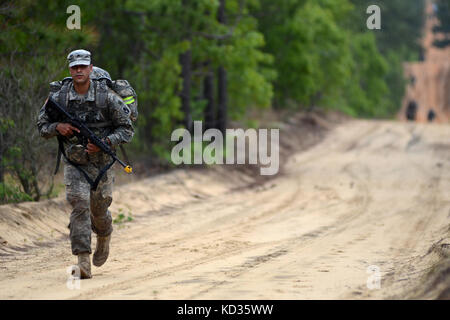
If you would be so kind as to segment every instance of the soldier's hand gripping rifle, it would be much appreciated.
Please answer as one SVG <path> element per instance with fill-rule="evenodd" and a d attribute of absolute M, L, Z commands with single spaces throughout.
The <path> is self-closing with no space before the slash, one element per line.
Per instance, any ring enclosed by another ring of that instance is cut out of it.
<path fill-rule="evenodd" d="M 91 179 L 84 170 L 82 170 L 79 166 L 68 159 L 64 150 L 62 137 L 58 136 L 59 150 L 69 163 L 74 166 L 83 174 L 93 190 L 96 190 L 101 178 L 112 165 L 117 161 L 120 165 L 124 167 L 124 171 L 128 173 L 132 173 L 132 168 L 119 159 L 110 146 L 98 137 L 78 118 L 70 114 L 61 106 L 50 97 L 45 104 L 45 108 L 47 113 L 53 121 L 69 123 L 80 131 L 73 134 L 81 140 L 89 141 L 101 149 L 105 153 L 112 157 L 112 162 L 101 169 L 99 174 L 95 180 Z"/>

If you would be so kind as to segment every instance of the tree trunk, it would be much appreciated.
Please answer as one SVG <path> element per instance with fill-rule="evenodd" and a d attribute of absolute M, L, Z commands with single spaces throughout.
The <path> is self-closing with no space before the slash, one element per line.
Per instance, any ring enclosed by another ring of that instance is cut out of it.
<path fill-rule="evenodd" d="M 203 97 L 207 102 L 204 113 L 205 122 L 204 129 L 205 130 L 215 127 L 215 112 L 214 85 L 214 72 L 210 69 L 208 73 L 205 77 L 203 83 Z"/>
<path fill-rule="evenodd" d="M 191 97 L 191 63 L 192 58 L 191 55 L 191 50 L 189 50 L 180 55 L 180 63 L 182 67 L 182 73 L 181 75 L 183 80 L 182 89 L 180 94 L 181 102 L 181 107 L 184 114 L 184 125 L 187 130 L 192 133 L 193 131 L 193 127 L 191 111 L 190 103 Z"/>
<path fill-rule="evenodd" d="M 218 106 L 217 121 L 216 126 L 222 133 L 225 140 L 225 132 L 227 124 L 227 104 L 228 100 L 227 89 L 227 73 L 224 67 L 220 66 L 218 69 Z M 225 0 L 220 0 L 218 11 L 218 21 L 223 24 L 226 24 L 225 7 Z"/>
<path fill-rule="evenodd" d="M 36 166 L 35 165 L 36 162 L 34 160 L 31 165 L 31 170 L 32 174 L 31 181 L 35 194 L 34 196 L 30 195 L 31 196 L 32 196 L 34 201 L 39 201 L 41 197 L 41 191 L 38 183 L 37 170 Z"/>
<path fill-rule="evenodd" d="M 0 183 L 3 183 L 4 181 L 4 169 L 2 163 L 3 161 L 2 152 L 0 149 Z"/>
<path fill-rule="evenodd" d="M 5 171 L 3 163 L 4 154 L 5 154 L 7 150 L 8 150 L 6 144 L 5 146 L 5 141 L 7 141 L 7 137 L 2 133 L 0 133 L 0 183 L 3 183 L 4 181 L 4 171 Z"/>
<path fill-rule="evenodd" d="M 223 24 L 226 24 L 225 7 L 225 0 L 221 0 L 219 1 L 218 16 L 218 21 Z"/>
<path fill-rule="evenodd" d="M 2 151 L 3 142 L 0 134 L 0 145 L 1 143 L 0 152 L 0 183 L 3 183 L 4 179 L 4 175 L 3 160 L 3 149 Z"/>
<path fill-rule="evenodd" d="M 227 102 L 228 98 L 227 93 L 227 72 L 223 67 L 219 67 L 218 72 L 218 104 L 217 123 L 217 127 L 222 133 L 225 138 L 225 131 L 227 124 Z"/>

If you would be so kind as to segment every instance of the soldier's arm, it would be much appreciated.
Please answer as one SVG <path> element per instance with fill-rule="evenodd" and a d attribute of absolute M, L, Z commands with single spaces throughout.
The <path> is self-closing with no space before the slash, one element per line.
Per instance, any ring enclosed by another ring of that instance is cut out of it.
<path fill-rule="evenodd" d="M 134 134 L 134 129 L 131 122 L 130 117 L 130 110 L 129 108 L 118 95 L 111 91 L 108 94 L 108 103 L 109 111 L 111 119 L 114 129 L 112 133 L 107 136 L 112 146 L 130 142 Z"/>
<path fill-rule="evenodd" d="M 52 122 L 49 118 L 44 109 L 45 103 L 44 104 L 41 108 L 38 117 L 37 122 L 37 126 L 41 137 L 48 139 L 58 135 L 58 131 L 56 129 L 58 122 Z"/>

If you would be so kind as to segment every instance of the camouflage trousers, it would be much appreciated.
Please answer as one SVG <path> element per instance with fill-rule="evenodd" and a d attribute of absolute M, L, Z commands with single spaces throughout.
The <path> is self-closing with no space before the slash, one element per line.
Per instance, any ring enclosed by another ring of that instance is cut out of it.
<path fill-rule="evenodd" d="M 112 188 L 114 180 L 114 175 L 113 168 L 107 171 L 100 181 L 96 191 L 90 190 L 90 185 L 81 172 L 71 165 L 66 163 L 64 169 L 64 182 L 66 186 L 66 197 L 72 208 L 69 227 L 72 252 L 75 255 L 87 252 L 92 253 L 91 248 L 91 230 L 99 236 L 107 236 L 111 234 L 113 230 L 111 213 L 108 209 L 112 202 Z M 99 172 L 99 168 L 93 164 L 79 165 L 91 178 L 95 178 Z"/>

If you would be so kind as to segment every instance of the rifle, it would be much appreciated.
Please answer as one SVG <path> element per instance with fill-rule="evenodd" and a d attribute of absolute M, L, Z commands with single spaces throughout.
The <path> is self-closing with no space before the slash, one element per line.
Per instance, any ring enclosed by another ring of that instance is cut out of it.
<path fill-rule="evenodd" d="M 73 126 L 79 129 L 80 133 L 76 132 L 73 134 L 82 141 L 89 141 L 100 148 L 105 153 L 112 157 L 112 162 L 101 169 L 99 174 L 95 180 L 91 179 L 84 170 L 83 170 L 75 163 L 68 159 L 65 153 L 63 145 L 63 140 L 61 136 L 58 135 L 59 151 L 71 165 L 75 167 L 83 174 L 93 190 L 96 190 L 101 178 L 112 165 L 117 161 L 123 167 L 125 172 L 132 173 L 132 167 L 126 164 L 118 158 L 110 146 L 98 137 L 79 119 L 77 117 L 70 114 L 61 106 L 50 97 L 45 104 L 45 109 L 47 113 L 52 120 L 53 121 L 69 123 Z"/>

